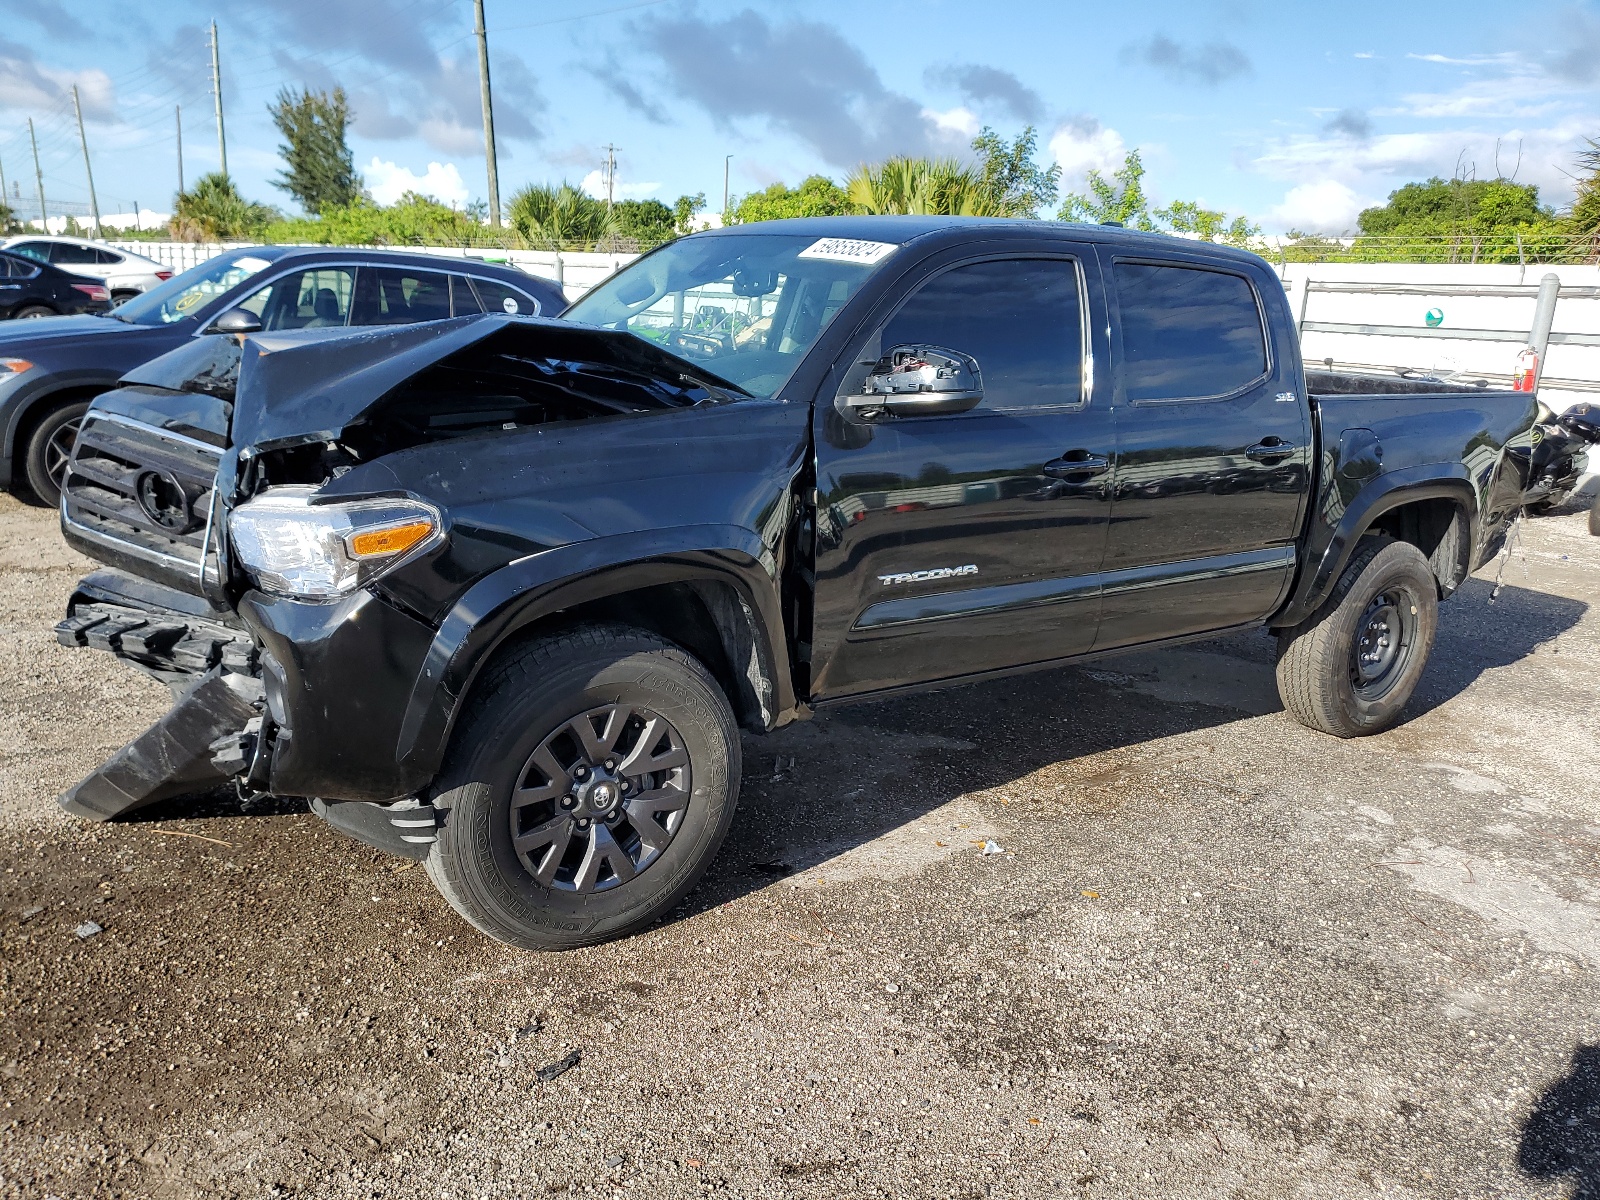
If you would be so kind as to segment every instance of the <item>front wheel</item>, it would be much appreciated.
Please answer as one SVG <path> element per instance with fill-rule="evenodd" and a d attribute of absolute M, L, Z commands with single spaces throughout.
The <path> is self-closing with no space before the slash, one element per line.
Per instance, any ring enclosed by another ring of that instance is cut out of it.
<path fill-rule="evenodd" d="M 88 402 L 77 402 L 64 405 L 48 413 L 32 430 L 25 451 L 25 471 L 28 484 L 40 501 L 51 506 L 59 504 L 66 470 L 74 449 L 78 432 L 89 406 Z"/>
<path fill-rule="evenodd" d="M 1431 650 L 1437 627 L 1437 584 L 1427 559 L 1413 544 L 1373 536 L 1362 541 L 1328 600 L 1308 620 L 1279 634 L 1276 675 L 1280 694 L 1287 710 L 1305 726 L 1343 738 L 1373 734 L 1393 726 L 1414 691 Z"/>
<path fill-rule="evenodd" d="M 668 912 L 701 879 L 732 821 L 740 781 L 740 747 L 734 713 L 709 671 L 679 648 L 643 631 L 606 626 L 586 628 L 517 647 L 488 670 L 455 734 L 433 801 L 447 813 L 426 868 L 447 901 L 476 928 L 505 943 L 531 949 L 561 949 L 590 944 L 636 931 Z"/>

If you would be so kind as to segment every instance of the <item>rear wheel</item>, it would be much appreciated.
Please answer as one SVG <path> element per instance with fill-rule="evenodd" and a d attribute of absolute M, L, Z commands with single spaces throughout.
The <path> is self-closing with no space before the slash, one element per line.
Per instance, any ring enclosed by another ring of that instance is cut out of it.
<path fill-rule="evenodd" d="M 13 315 L 13 319 L 37 319 L 59 315 L 52 309 L 43 305 L 30 305 L 17 310 Z"/>
<path fill-rule="evenodd" d="M 75 445 L 78 430 L 89 407 L 89 402 L 81 401 L 62 406 L 48 413 L 34 428 L 29 436 L 25 451 L 25 471 L 28 485 L 43 503 L 53 506 L 59 504 L 64 475 Z"/>
<path fill-rule="evenodd" d="M 502 942 L 531 949 L 559 949 L 589 944 L 636 931 L 673 908 L 704 874 L 731 823 L 739 787 L 740 751 L 736 723 L 727 699 L 704 667 L 677 647 L 644 632 L 610 626 L 584 629 L 518 647 L 490 669 L 455 734 L 433 801 L 447 813 L 426 869 L 450 904 L 474 926 Z"/>
<path fill-rule="evenodd" d="M 1280 694 L 1288 711 L 1304 725 L 1345 739 L 1379 732 L 1395 724 L 1419 681 L 1434 639 L 1437 625 L 1437 584 L 1427 558 L 1411 544 L 1373 536 L 1362 541 L 1328 600 L 1306 621 L 1279 634 L 1277 676 Z"/>

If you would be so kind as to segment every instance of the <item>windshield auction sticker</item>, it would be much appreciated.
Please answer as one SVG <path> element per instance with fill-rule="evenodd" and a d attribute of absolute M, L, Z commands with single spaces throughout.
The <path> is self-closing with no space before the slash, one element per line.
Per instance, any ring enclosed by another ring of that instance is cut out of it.
<path fill-rule="evenodd" d="M 850 262 L 868 265 L 878 263 L 898 248 L 895 244 L 834 237 L 820 239 L 799 253 L 798 257 L 804 259 L 817 259 Z"/>

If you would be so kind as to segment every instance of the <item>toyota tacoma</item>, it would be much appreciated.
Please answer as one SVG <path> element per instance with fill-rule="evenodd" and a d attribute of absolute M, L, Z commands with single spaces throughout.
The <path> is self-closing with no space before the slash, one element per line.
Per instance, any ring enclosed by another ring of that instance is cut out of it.
<path fill-rule="evenodd" d="M 1345 738 L 1397 722 L 1430 655 L 1439 604 L 1500 547 L 1526 485 L 1533 395 L 1305 370 L 1282 285 L 1260 257 L 1225 247 L 1099 226 L 926 217 L 777 221 L 695 234 L 653 251 L 587 294 L 560 321 L 490 314 L 380 329 L 270 331 L 248 310 L 222 314 L 218 330 L 134 370 L 86 412 L 63 486 L 64 535 L 105 566 L 77 585 L 57 633 L 62 643 L 106 650 L 173 687 L 171 712 L 60 798 L 65 809 L 93 821 L 230 781 L 243 793 L 297 796 L 344 833 L 423 862 L 449 903 L 484 933 L 523 948 L 570 948 L 636 930 L 674 907 L 709 866 L 729 826 L 740 787 L 740 731 L 765 732 L 827 707 L 1262 626 L 1274 633 L 1283 705 L 1304 725 Z"/>

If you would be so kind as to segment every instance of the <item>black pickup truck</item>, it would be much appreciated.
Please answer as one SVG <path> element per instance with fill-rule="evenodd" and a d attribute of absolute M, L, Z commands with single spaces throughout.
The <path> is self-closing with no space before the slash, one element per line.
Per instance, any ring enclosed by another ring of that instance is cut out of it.
<path fill-rule="evenodd" d="M 87 412 L 66 477 L 62 524 L 69 541 L 107 566 L 78 584 L 57 634 L 64 643 L 107 649 L 173 686 L 174 709 L 60 800 L 89 820 L 232 779 L 242 792 L 311 797 L 313 810 L 353 837 L 420 860 L 455 909 L 485 933 L 521 947 L 572 947 L 635 930 L 675 905 L 708 867 L 729 825 L 740 786 L 740 730 L 767 731 L 827 706 L 1260 626 L 1276 631 L 1284 706 L 1304 724 L 1346 738 L 1395 723 L 1425 666 L 1440 601 L 1500 547 L 1526 482 L 1533 395 L 1304 372 L 1282 285 L 1259 257 L 1213 245 L 1087 225 L 881 216 L 735 226 L 670 243 L 610 278 L 558 320 L 486 315 L 380 330 L 258 332 L 248 311 L 220 319 L 235 336 L 199 339 L 132 372 Z"/>

